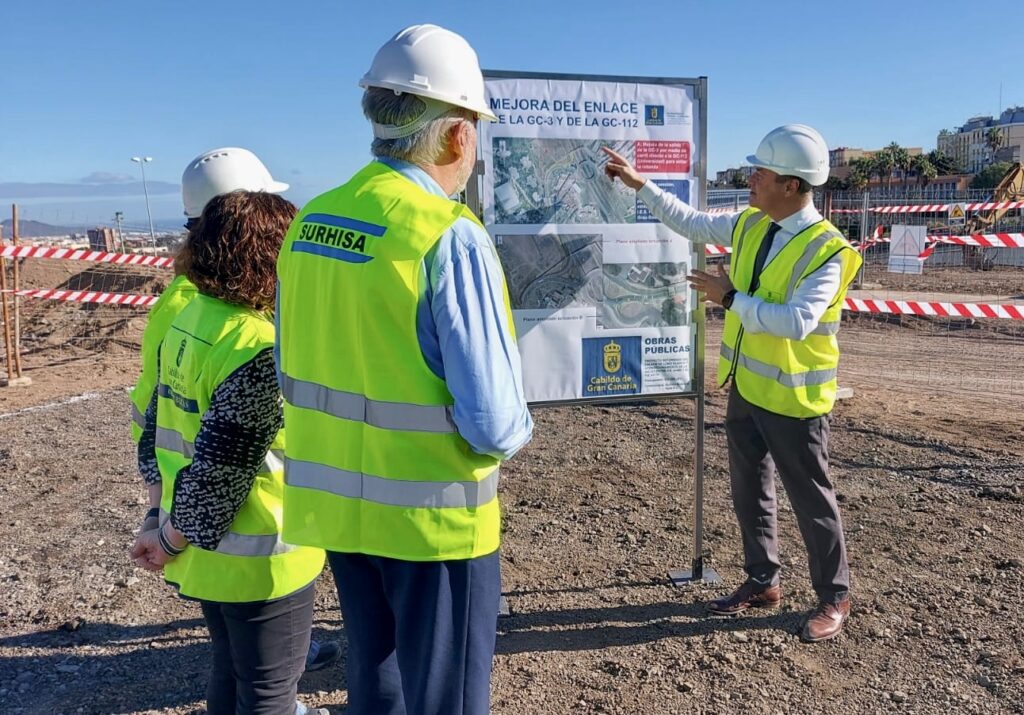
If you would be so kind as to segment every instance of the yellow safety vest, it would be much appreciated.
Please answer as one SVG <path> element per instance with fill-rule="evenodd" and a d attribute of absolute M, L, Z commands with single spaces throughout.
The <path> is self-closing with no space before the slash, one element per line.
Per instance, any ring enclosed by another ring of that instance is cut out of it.
<path fill-rule="evenodd" d="M 474 452 L 456 430 L 449 413 L 453 400 L 446 384 L 427 367 L 416 335 L 416 313 L 424 277 L 423 258 L 459 217 L 477 221 L 464 205 L 430 194 L 382 163 L 372 162 L 342 186 L 312 200 L 292 223 L 279 257 L 279 343 L 287 430 L 284 535 L 290 541 L 342 552 L 356 552 L 414 561 L 469 559 L 494 552 L 500 544 L 500 513 L 497 495 L 499 459 Z"/>
<path fill-rule="evenodd" d="M 172 510 L 175 480 L 181 469 L 191 464 L 195 439 L 215 389 L 231 374 L 274 343 L 274 326 L 264 314 L 200 294 L 180 313 L 167 332 L 160 351 L 156 445 L 156 454 L 162 479 L 161 524 Z M 284 430 L 278 433 L 247 498 L 214 552 L 190 545 L 164 568 L 165 579 L 179 588 L 181 594 L 198 599 L 222 602 L 247 602 L 271 600 L 289 595 L 311 583 L 323 569 L 323 550 L 290 545 L 281 539 Z"/>
<path fill-rule="evenodd" d="M 814 331 L 803 340 L 794 340 L 763 333 L 746 332 L 735 312 L 727 311 L 718 367 L 718 385 L 723 385 L 730 377 L 744 399 L 768 411 L 791 417 L 806 418 L 828 414 L 833 408 L 837 390 L 837 371 L 840 354 L 837 339 L 846 292 L 861 264 L 861 257 L 832 224 L 823 220 L 799 232 L 764 266 L 754 296 L 770 303 L 780 304 L 788 302 L 801 282 L 839 253 L 842 263 L 840 288 Z M 733 249 L 730 274 L 734 287 L 748 293 L 756 255 L 771 223 L 770 217 L 751 207 L 740 214 L 733 231 Z"/>
<path fill-rule="evenodd" d="M 130 394 L 132 405 L 131 437 L 137 444 L 145 424 L 144 414 L 148 406 L 157 383 L 157 353 L 168 329 L 176 317 L 197 294 L 197 289 L 183 274 L 174 278 L 151 308 L 141 342 L 141 371 L 136 384 Z"/>

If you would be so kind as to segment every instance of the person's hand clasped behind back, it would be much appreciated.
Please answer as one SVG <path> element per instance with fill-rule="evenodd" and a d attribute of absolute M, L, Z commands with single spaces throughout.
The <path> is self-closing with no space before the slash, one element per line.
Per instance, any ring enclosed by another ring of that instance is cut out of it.
<path fill-rule="evenodd" d="M 141 568 L 150 571 L 161 571 L 164 565 L 174 558 L 161 547 L 159 539 L 159 528 L 139 533 L 130 551 L 130 555 L 134 563 Z"/>

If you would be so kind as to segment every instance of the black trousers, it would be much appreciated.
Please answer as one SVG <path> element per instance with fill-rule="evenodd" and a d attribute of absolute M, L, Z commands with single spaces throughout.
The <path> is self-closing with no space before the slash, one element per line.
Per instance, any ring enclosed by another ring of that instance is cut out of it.
<path fill-rule="evenodd" d="M 777 468 L 795 514 L 807 551 L 812 585 L 822 602 L 838 602 L 848 596 L 850 582 L 842 523 L 829 473 L 828 456 L 829 416 L 806 419 L 794 418 L 770 412 L 748 402 L 733 384 L 729 397 L 726 419 L 732 498 L 743 539 L 746 571 L 749 577 L 763 583 L 778 583 L 781 565 L 778 558 L 777 513 L 774 473 Z"/>
<path fill-rule="evenodd" d="M 314 601 L 314 588 L 311 584 L 301 590 L 283 598 L 268 602 L 232 603 L 201 601 L 202 610 L 210 632 L 213 649 L 213 660 L 207 692 L 207 708 L 210 715 L 295 715 L 297 684 L 303 672 L 310 639 Z"/>

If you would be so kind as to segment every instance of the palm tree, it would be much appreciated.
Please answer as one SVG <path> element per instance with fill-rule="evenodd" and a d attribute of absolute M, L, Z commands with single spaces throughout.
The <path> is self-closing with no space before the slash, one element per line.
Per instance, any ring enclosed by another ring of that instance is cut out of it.
<path fill-rule="evenodd" d="M 985 143 L 990 151 L 990 158 L 988 163 L 991 164 L 995 162 L 996 158 L 996 153 L 1002 145 L 1004 140 L 1004 136 L 997 127 L 990 127 L 985 135 Z"/>
<path fill-rule="evenodd" d="M 900 146 L 897 142 L 893 141 L 886 148 L 892 157 L 893 169 L 901 172 L 904 178 L 911 167 L 911 158 L 908 151 L 904 148 Z"/>
<path fill-rule="evenodd" d="M 955 160 L 951 157 L 943 152 L 936 149 L 927 154 L 927 158 L 934 167 L 939 175 L 948 175 L 960 173 L 960 168 Z"/>
<path fill-rule="evenodd" d="M 874 167 L 873 162 L 870 158 L 864 157 L 852 159 L 849 164 L 851 171 L 847 179 L 848 186 L 853 189 L 862 190 L 868 186 L 871 176 L 874 172 Z"/>
<path fill-rule="evenodd" d="M 885 183 L 887 188 L 891 188 L 892 173 L 895 167 L 895 158 L 889 146 L 876 152 L 871 159 L 872 163 L 872 172 L 878 176 L 880 181 Z"/>
<path fill-rule="evenodd" d="M 937 177 L 938 171 L 932 163 L 927 155 L 916 155 L 911 157 L 910 170 L 917 176 L 918 190 L 922 192 L 929 182 Z"/>

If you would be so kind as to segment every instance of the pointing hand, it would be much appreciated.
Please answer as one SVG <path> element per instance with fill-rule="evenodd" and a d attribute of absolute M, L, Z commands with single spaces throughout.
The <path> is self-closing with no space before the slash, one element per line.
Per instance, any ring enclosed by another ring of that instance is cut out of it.
<path fill-rule="evenodd" d="M 646 179 L 640 174 L 636 170 L 629 162 L 626 158 L 606 146 L 601 148 L 609 158 L 605 166 L 605 173 L 613 182 L 616 177 L 620 179 L 626 186 L 635 190 L 639 190 L 646 183 Z"/>

